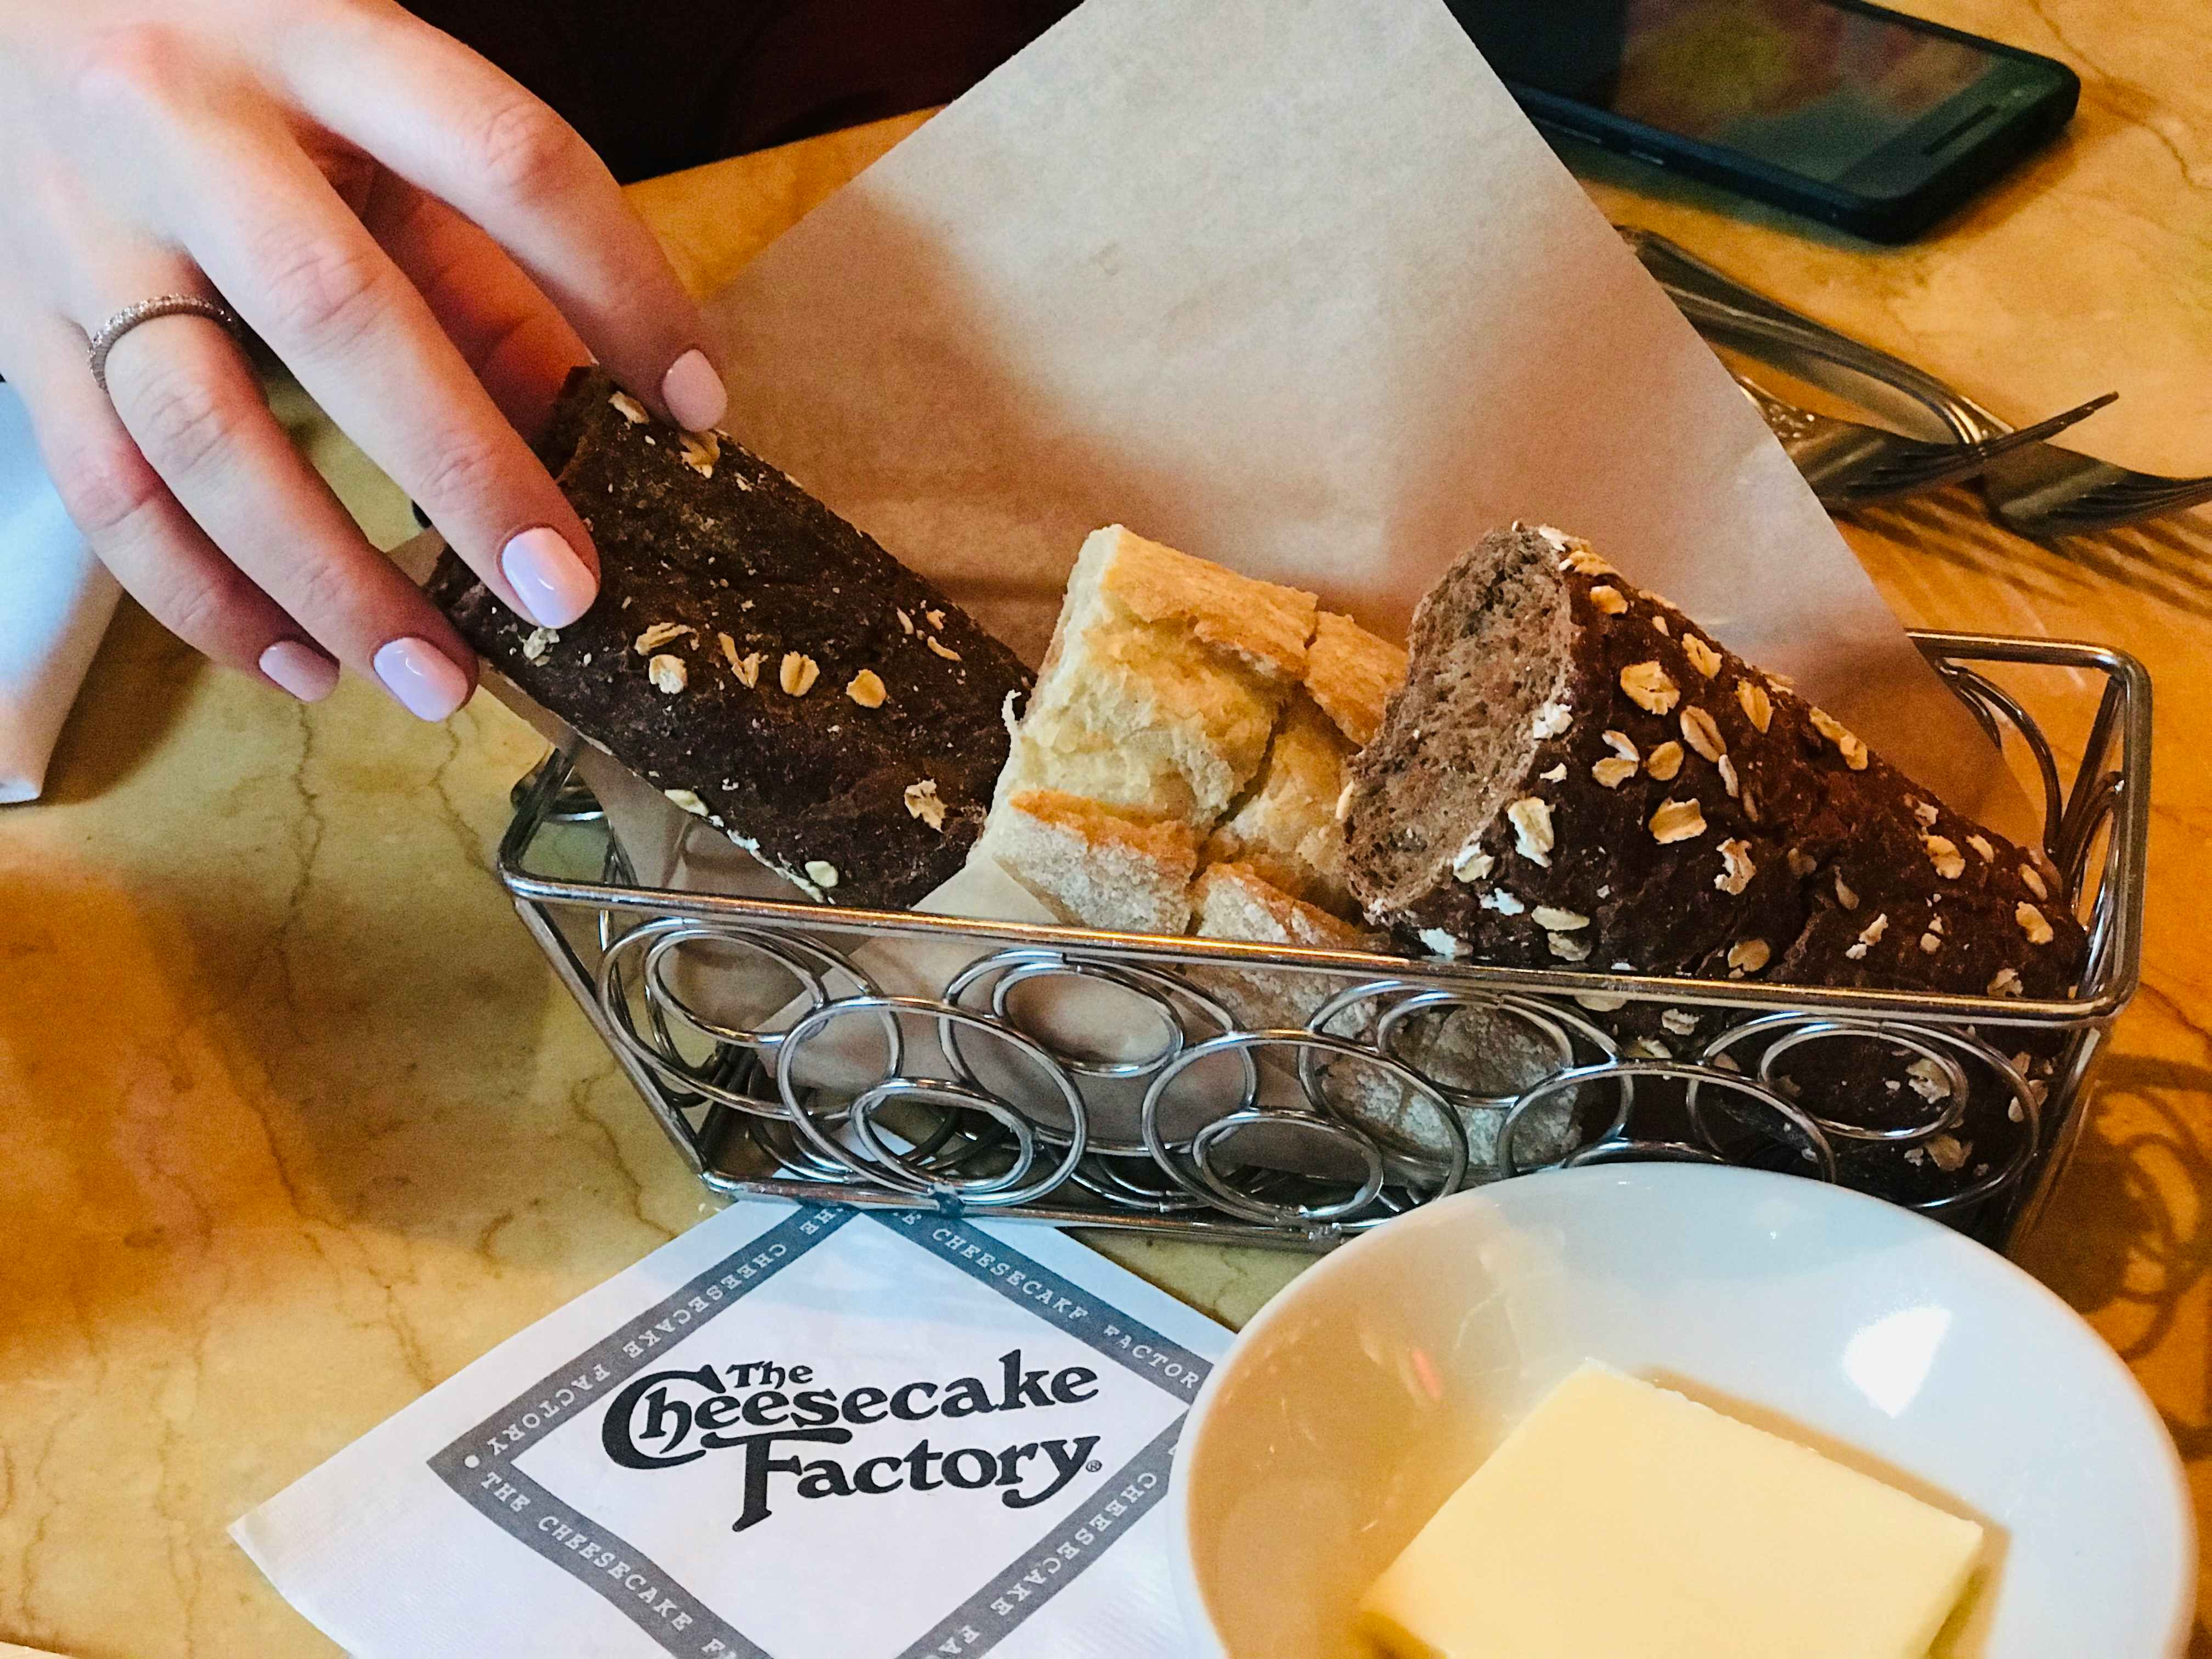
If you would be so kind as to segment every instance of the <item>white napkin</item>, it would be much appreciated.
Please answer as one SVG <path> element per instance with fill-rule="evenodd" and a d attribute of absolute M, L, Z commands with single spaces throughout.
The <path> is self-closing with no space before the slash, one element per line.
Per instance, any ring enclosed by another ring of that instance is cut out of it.
<path fill-rule="evenodd" d="M 472 1659 L 491 1653 L 726 1659 L 915 1659 L 935 1654 L 1027 1659 L 1164 1659 L 1189 1651 L 1176 1607 L 1166 1498 L 1170 1456 L 1192 1398 L 1228 1339 L 1222 1328 L 1053 1230 L 939 1218 L 748 1202 L 730 1208 L 504 1344 L 237 1522 L 231 1532 L 285 1597 L 348 1651 L 371 1659 Z"/>
<path fill-rule="evenodd" d="M 38 798 L 57 738 L 110 619 L 119 592 L 114 580 L 93 556 L 63 507 L 39 459 L 27 413 L 14 388 L 0 385 L 0 804 Z"/>

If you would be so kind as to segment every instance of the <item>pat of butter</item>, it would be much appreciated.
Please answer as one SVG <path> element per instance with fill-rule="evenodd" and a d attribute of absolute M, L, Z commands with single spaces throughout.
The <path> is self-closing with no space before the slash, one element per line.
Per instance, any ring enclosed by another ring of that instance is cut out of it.
<path fill-rule="evenodd" d="M 1590 1364 L 1564 1381 L 1447 1501 L 1370 1589 L 1360 1606 L 1360 1629 L 1402 1659 L 1922 1659 L 1967 1583 L 1982 1547 L 1982 1528 L 1670 1391 Z"/>

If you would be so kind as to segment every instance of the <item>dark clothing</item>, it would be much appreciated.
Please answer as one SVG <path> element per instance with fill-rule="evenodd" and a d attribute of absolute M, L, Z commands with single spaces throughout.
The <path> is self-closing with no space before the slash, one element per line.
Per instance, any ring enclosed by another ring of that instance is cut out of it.
<path fill-rule="evenodd" d="M 1076 0 L 407 0 L 411 10 L 495 62 L 570 120 L 623 180 L 642 178 L 951 100 L 1072 9 Z"/>

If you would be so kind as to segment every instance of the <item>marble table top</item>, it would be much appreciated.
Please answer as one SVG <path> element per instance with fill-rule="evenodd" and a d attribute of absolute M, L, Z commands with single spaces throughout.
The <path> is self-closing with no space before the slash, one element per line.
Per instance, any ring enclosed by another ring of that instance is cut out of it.
<path fill-rule="evenodd" d="M 702 1197 L 517 922 L 488 869 L 514 782 L 543 752 L 536 736 L 486 697 L 441 728 L 422 726 L 356 682 L 310 711 L 207 666 L 126 604 L 64 738 L 47 799 L 0 818 L 0 1638 L 88 1659 L 329 1654 L 331 1646 L 280 1601 L 223 1534 L 228 1522 L 502 1339 L 702 1218 Z M 2001 412 L 2031 417 L 2115 386 L 2124 399 L 2076 438 L 2111 459 L 2179 472 L 2212 468 L 2212 66 L 2197 0 L 1923 0 L 1923 12 L 2065 58 L 2084 76 L 2084 105 L 2067 137 L 1922 245 L 1881 251 L 1589 155 L 1572 158 L 1607 212 L 1667 234 L 1808 310 L 1938 370 Z M 2080 1152 L 2021 1258 L 2090 1319 L 2142 1377 L 2182 1447 L 2203 1516 L 2212 1516 L 2212 887 L 2200 870 L 2212 832 L 2212 513 L 2045 548 L 1996 531 L 1962 490 L 1862 516 L 1846 532 L 1902 616 L 1917 624 L 2103 639 L 2136 652 L 2157 679 L 2159 738 L 2146 985 L 2113 1035 Z M 635 198 L 702 292 L 907 130 L 908 119 L 639 185 Z M 1276 1252 L 1121 1242 L 1118 1259 L 1234 1324 L 1304 1265 Z M 388 544 L 410 531 L 403 501 L 293 392 L 278 406 L 371 531 Z M 2060 744 L 2079 740 L 2094 706 L 2086 685 L 2057 720 Z"/>

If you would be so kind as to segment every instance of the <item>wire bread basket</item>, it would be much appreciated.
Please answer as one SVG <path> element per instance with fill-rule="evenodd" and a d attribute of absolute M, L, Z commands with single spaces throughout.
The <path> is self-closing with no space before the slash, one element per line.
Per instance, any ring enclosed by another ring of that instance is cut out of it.
<path fill-rule="evenodd" d="M 2138 982 L 2149 795 L 2150 683 L 2132 657 L 2094 645 L 1925 632 L 1913 638 L 1994 738 L 2023 747 L 2041 777 L 2044 843 L 2090 927 L 2089 959 L 2073 996 L 2052 1001 L 1543 970 L 830 907 L 642 885 L 562 750 L 521 782 L 498 867 L 524 921 L 688 1164 L 712 1192 L 1125 1229 L 1175 1237 L 1322 1249 L 1458 1188 L 1557 1166 L 1649 1158 L 1742 1163 L 1844 1182 L 1932 1212 L 2002 1249 L 2032 1221 L 2078 1135 L 2093 1060 Z M 1996 665 L 2055 671 L 2103 690 L 2071 776 L 2027 708 L 1983 671 Z M 1880 1090 L 1894 1109 L 1877 1117 L 1838 1114 L 1820 1079 Z"/>

